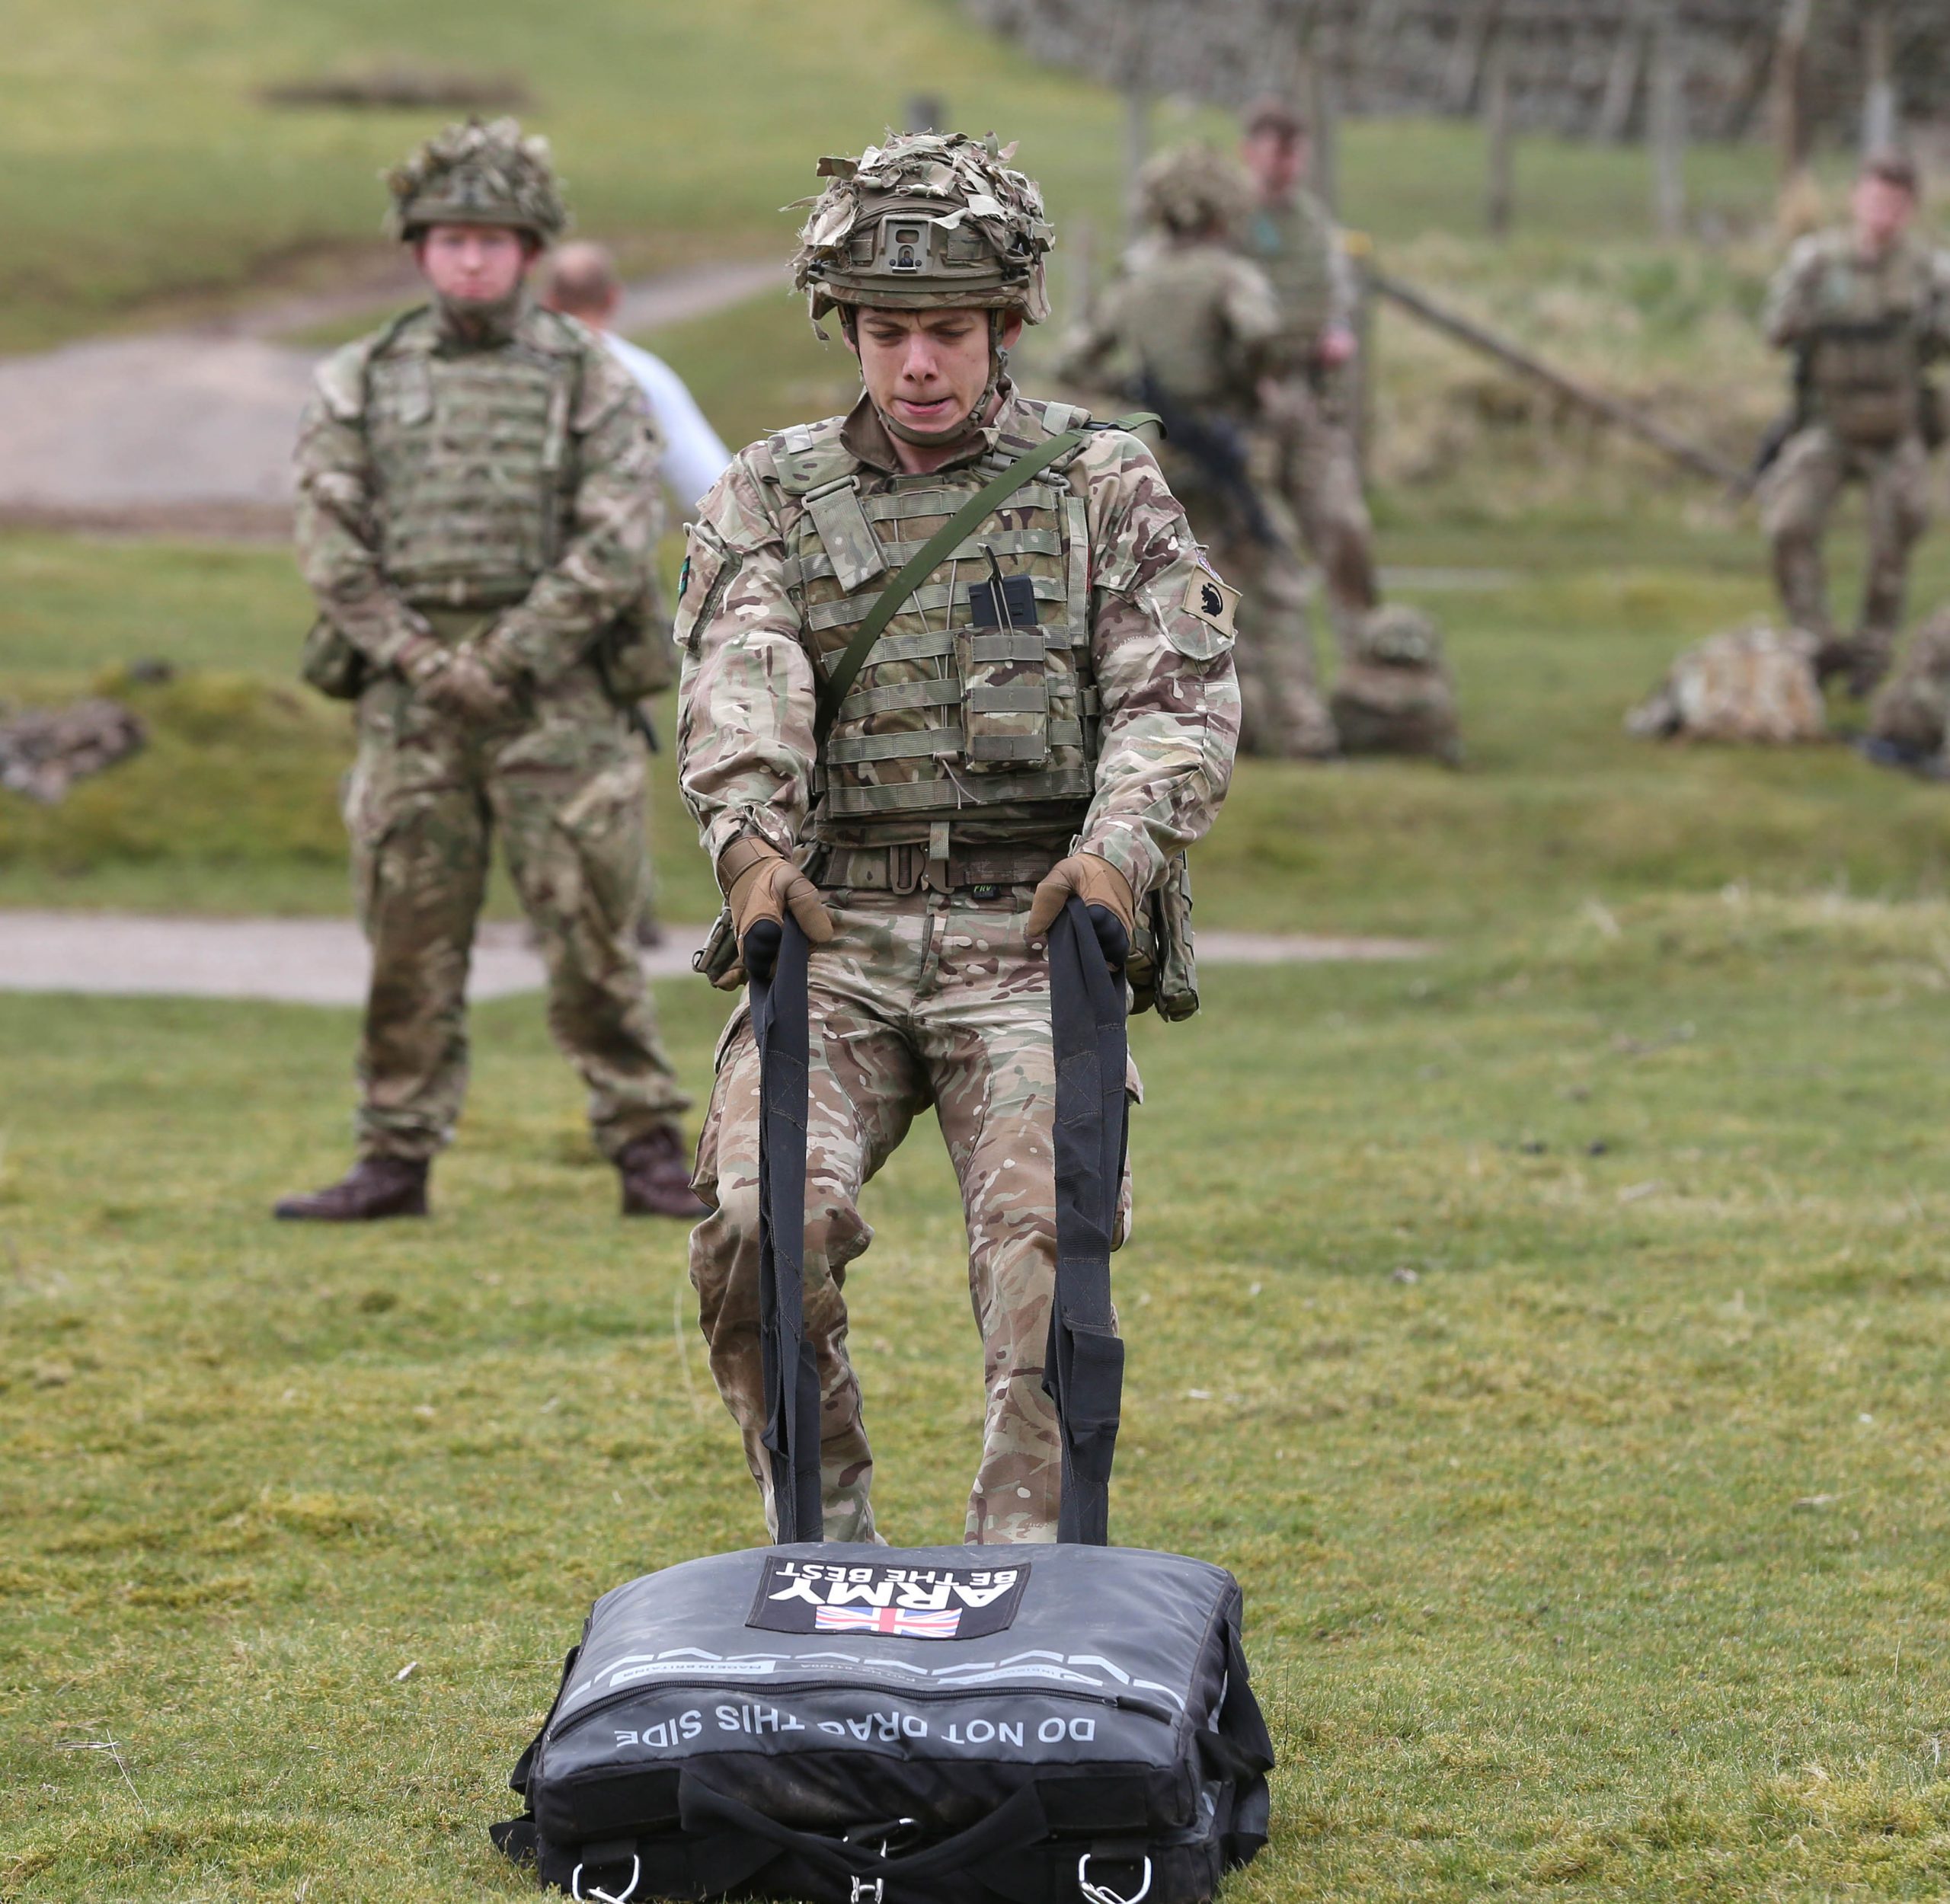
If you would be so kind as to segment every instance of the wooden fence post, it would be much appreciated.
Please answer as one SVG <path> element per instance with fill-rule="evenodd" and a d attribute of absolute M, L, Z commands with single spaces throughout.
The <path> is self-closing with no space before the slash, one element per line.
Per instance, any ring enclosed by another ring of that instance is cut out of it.
<path fill-rule="evenodd" d="M 1773 126 L 1778 155 L 1779 186 L 1784 190 L 1805 169 L 1811 145 L 1806 110 L 1806 61 L 1808 40 L 1813 19 L 1813 0 L 1783 0 L 1770 77 Z"/>
<path fill-rule="evenodd" d="M 1492 235 L 1500 238 L 1509 234 L 1513 216 L 1511 91 L 1510 83 L 1510 40 L 1500 21 L 1491 24 L 1485 52 L 1483 115 L 1485 124 L 1488 165 L 1485 208 L 1486 225 Z"/>
<path fill-rule="evenodd" d="M 1653 25 L 1648 135 L 1653 161 L 1653 206 L 1654 228 L 1660 237 L 1670 241 L 1683 235 L 1686 217 L 1685 160 L 1686 130 L 1684 34 L 1675 0 L 1663 0 Z"/>
<path fill-rule="evenodd" d="M 1887 0 L 1865 0 L 1862 28 L 1866 85 L 1862 130 L 1864 155 L 1894 147 L 1899 141 L 1900 127 L 1896 91 L 1893 76 L 1893 12 Z"/>

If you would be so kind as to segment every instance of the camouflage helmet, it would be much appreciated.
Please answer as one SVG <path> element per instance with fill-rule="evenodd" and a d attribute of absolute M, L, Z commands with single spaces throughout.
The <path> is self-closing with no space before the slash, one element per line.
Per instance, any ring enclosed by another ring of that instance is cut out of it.
<path fill-rule="evenodd" d="M 545 138 L 523 136 L 516 119 L 503 117 L 486 124 L 475 118 L 449 126 L 383 175 L 393 200 L 388 228 L 400 238 L 411 241 L 434 224 L 500 225 L 524 232 L 545 246 L 561 234 L 569 223 Z"/>
<path fill-rule="evenodd" d="M 1167 150 L 1147 162 L 1138 175 L 1140 211 L 1146 222 L 1174 234 L 1191 236 L 1213 228 L 1229 232 L 1242 225 L 1251 211 L 1252 196 L 1250 183 L 1238 162 L 1210 142 L 1196 142 Z"/>
<path fill-rule="evenodd" d="M 897 135 L 853 158 L 822 158 L 817 173 L 831 181 L 817 197 L 798 202 L 810 208 L 793 263 L 795 287 L 805 292 L 814 324 L 830 310 L 843 305 L 906 308 L 973 308 L 1018 313 L 1030 324 L 1048 316 L 1044 261 L 1053 235 L 1037 183 L 1006 165 L 1015 148 L 960 134 Z"/>
<path fill-rule="evenodd" d="M 1427 669 L 1440 665 L 1443 645 L 1435 621 L 1423 610 L 1402 603 L 1389 603 L 1371 610 L 1363 618 L 1354 634 L 1351 644 L 1360 660 L 1376 665 Z"/>

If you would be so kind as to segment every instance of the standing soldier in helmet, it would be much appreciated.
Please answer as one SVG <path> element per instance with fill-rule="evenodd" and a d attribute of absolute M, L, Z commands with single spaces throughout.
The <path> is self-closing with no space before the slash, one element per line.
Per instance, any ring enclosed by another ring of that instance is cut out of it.
<path fill-rule="evenodd" d="M 625 1212 L 697 1216 L 676 1118 L 686 1105 L 663 1052 L 631 936 L 643 864 L 644 748 L 625 711 L 668 679 L 671 653 L 654 592 L 651 565 L 660 526 L 656 437 L 636 386 L 583 326 L 536 306 L 526 286 L 533 260 L 567 222 L 545 144 L 507 120 L 449 128 L 389 174 L 395 226 L 429 283 L 430 301 L 326 361 L 302 423 L 298 453 L 299 561 L 321 612 L 306 649 L 306 679 L 357 704 L 358 751 L 345 802 L 362 918 L 373 964 L 359 1063 L 358 1161 L 344 1181 L 277 1205 L 284 1219 L 349 1222 L 425 1213 L 429 1164 L 458 1120 L 467 1080 L 465 981 L 495 830 L 548 964 L 550 1028 L 586 1081 L 596 1142 L 620 1172 Z"/>
<path fill-rule="evenodd" d="M 1779 589 L 1790 623 L 1816 637 L 1820 674 L 1846 673 L 1850 692 L 1865 696 L 1885 674 L 1900 624 L 1910 551 L 1928 523 L 1929 449 L 1941 426 L 1932 415 L 1923 371 L 1950 343 L 1950 258 L 1922 244 L 1910 232 L 1919 192 L 1916 167 L 1907 155 L 1887 152 L 1867 161 L 1852 190 L 1850 226 L 1808 238 L 1797 244 L 1771 287 L 1763 321 L 1768 343 L 1796 359 L 1796 401 L 1791 429 L 1762 478 L 1760 500 Z M 1840 637 L 1830 617 L 1821 547 L 1828 519 L 1845 483 L 1859 481 L 1867 487 L 1869 550 L 1861 621 L 1852 637 Z"/>
<path fill-rule="evenodd" d="M 871 1458 L 846 1345 L 844 1278 L 871 1240 L 858 1197 L 922 1109 L 933 1104 L 962 1187 L 987 1398 L 982 1458 L 967 1508 L 967 1538 L 988 1543 L 1053 1538 L 1061 1484 L 1056 1419 L 1041 1385 L 1055 1273 L 1051 1001 L 1044 937 L 1071 894 L 1082 900 L 1115 965 L 1174 855 L 1207 829 L 1228 784 L 1238 721 L 1229 589 L 1204 565 L 1183 513 L 1141 442 L 1070 407 L 1021 398 L 1007 371 L 1022 325 L 1046 316 L 1043 260 L 1051 239 L 1038 189 L 989 139 L 903 135 L 854 159 L 826 159 L 795 264 L 815 321 L 835 309 L 865 388 L 851 413 L 772 436 L 737 456 L 692 529 L 676 628 L 683 653 L 680 781 L 728 902 L 724 983 L 770 970 L 788 909 L 810 941 L 811 1056 L 804 1266 L 805 1331 L 819 1360 L 825 1535 L 838 1541 L 872 1540 Z M 759 1317 L 759 1059 L 750 1023 L 740 1015 L 724 1042 L 695 1180 L 713 1212 L 693 1234 L 691 1264 L 713 1369 L 771 1513 Z M 996 480 L 1017 485 L 950 548 L 868 650 L 858 640 L 890 580 Z M 1061 453 L 1027 481 L 1009 467 L 1053 442 Z"/>
<path fill-rule="evenodd" d="M 1242 249 L 1271 281 L 1280 313 L 1280 365 L 1258 391 L 1259 453 L 1271 487 L 1284 498 L 1321 567 L 1342 663 L 1330 705 L 1344 752 L 1433 754 L 1452 762 L 1459 758 L 1453 692 L 1437 627 L 1423 611 L 1402 605 L 1381 606 L 1358 454 L 1347 414 L 1357 350 L 1355 284 L 1340 235 L 1328 209 L 1306 187 L 1311 148 L 1306 123 L 1287 101 L 1269 95 L 1255 102 L 1245 115 L 1241 156 L 1254 186 L 1254 205 L 1241 227 Z"/>
<path fill-rule="evenodd" d="M 1134 400 L 1163 419 L 1165 469 L 1218 567 L 1241 588 L 1242 602 L 1236 660 L 1242 704 L 1241 750 L 1269 757 L 1325 758 L 1338 750 L 1335 730 L 1319 692 L 1312 640 L 1309 583 L 1284 505 L 1255 483 L 1248 431 L 1259 384 L 1278 367 L 1280 323 L 1271 289 L 1261 273 L 1232 248 L 1249 205 L 1247 182 L 1235 163 L 1210 145 L 1191 144 L 1157 155 L 1139 177 L 1140 204 L 1152 239 L 1133 251 L 1126 274 L 1105 292 L 1087 325 L 1069 342 L 1060 369 L 1066 377 L 1087 383 L 1113 354 L 1134 366 Z"/>

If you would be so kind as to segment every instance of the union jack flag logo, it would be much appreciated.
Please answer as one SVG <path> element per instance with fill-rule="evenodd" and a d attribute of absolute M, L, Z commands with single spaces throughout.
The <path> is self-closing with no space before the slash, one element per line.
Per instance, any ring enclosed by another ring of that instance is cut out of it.
<path fill-rule="evenodd" d="M 915 1638 L 945 1640 L 957 1637 L 962 1610 L 924 1611 L 892 1607 L 820 1605 L 816 1609 L 814 1631 L 829 1632 L 872 1632 Z"/>

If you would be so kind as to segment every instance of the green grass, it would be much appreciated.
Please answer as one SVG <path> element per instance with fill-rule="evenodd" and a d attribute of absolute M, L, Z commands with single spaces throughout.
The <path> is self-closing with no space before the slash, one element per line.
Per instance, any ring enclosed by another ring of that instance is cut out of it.
<path fill-rule="evenodd" d="M 1138 1228 L 1117 1269 L 1131 1364 L 1114 1515 L 1119 1538 L 1209 1556 L 1241 1574 L 1256 1672 L 1281 1751 L 1273 1846 L 1234 1898 L 1929 1897 L 1950 1882 L 1950 1792 L 1938 1762 L 1950 1685 L 1950 1525 L 1941 1482 L 1950 1357 L 1939 1030 L 1950 979 L 1950 909 L 1735 896 L 1574 914 L 1416 969 L 1214 973 L 1200 1021 L 1135 1032 L 1149 1098 L 1135 1126 Z M 0 1507 L 10 1532 L 0 1579 L 0 1896 L 318 1901 L 520 1895 L 482 1835 L 590 1596 L 624 1577 L 755 1535 L 750 1482 L 691 1336 L 678 1231 L 618 1224 L 532 999 L 480 1012 L 477 1093 L 429 1223 L 356 1235 L 274 1229 L 267 1200 L 340 1163 L 350 1014 L 220 1005 L 0 999 L 9 1075 L 0 1204 Z M 924 1128 L 869 1195 L 880 1242 L 852 1286 L 888 1530 L 903 1542 L 954 1538 L 979 1431 L 978 1378 L 950 1179 Z M 689 984 L 660 992 L 680 1066 L 701 1078 L 723 1001 Z"/>
<path fill-rule="evenodd" d="M 1446 625 L 1460 681 L 1470 767 L 1459 775 L 1411 763 L 1242 766 L 1223 825 L 1197 857 L 1201 919 L 1252 928 L 1459 933 L 1578 902 L 1756 881 L 1781 890 L 1920 896 L 1942 890 L 1946 850 L 1942 791 L 1867 766 L 1840 746 L 1775 754 L 1660 747 L 1626 739 L 1619 720 L 1683 645 L 1769 606 L 1751 529 L 1661 511 L 1635 517 L 1568 507 L 1516 524 L 1439 518 L 1397 497 L 1384 516 L 1383 553 L 1399 564 L 1508 569 L 1509 587 L 1424 594 Z M 46 700 L 104 684 L 123 694 L 152 724 L 150 750 L 46 809 L 0 797 L 0 902 L 340 912 L 347 904 L 336 789 L 350 744 L 345 713 L 296 685 L 290 674 L 308 605 L 282 551 L 0 535 L 0 694 Z M 701 921 L 714 902 L 666 752 L 654 765 L 653 823 L 668 917 Z M 753 423 L 804 411 L 833 369 L 787 313 L 778 353 L 747 392 Z M 698 383 L 738 401 L 727 369 L 780 312 L 747 308 L 714 348 L 707 326 L 659 340 Z M 1915 591 L 1920 609 L 1950 596 L 1950 551 L 1926 543 Z M 165 686 L 128 685 L 115 671 L 130 660 L 156 655 L 186 670 Z M 1845 537 L 1837 599 L 1852 580 Z"/>
<path fill-rule="evenodd" d="M 302 8 L 264 0 L 14 0 L 8 15 L 11 56 L 0 76 L 0 211 L 11 265 L 0 346 L 21 349 L 168 308 L 187 314 L 233 302 L 255 282 L 328 286 L 350 250 L 373 248 L 382 204 L 376 175 L 445 114 L 278 110 L 257 97 L 267 83 L 398 62 L 525 75 L 537 100 L 528 120 L 552 136 L 583 228 L 619 241 L 637 266 L 781 248 L 790 227 L 777 209 L 808 189 L 814 156 L 870 142 L 919 90 L 945 94 L 959 125 L 1021 139 L 1023 160 L 1045 180 L 1058 221 L 1095 220 L 1106 260 L 1120 204 L 1120 103 L 1104 90 L 1043 69 L 970 26 L 949 0 L 842 0 L 811 21 L 778 0 L 720 0 L 708 8 L 577 0 L 542 18 L 516 0 L 327 0 Z M 1482 229 L 1482 136 L 1470 125 L 1351 126 L 1344 163 L 1350 216 L 1386 239 Z M 1520 230 L 1578 240 L 1643 233 L 1650 200 L 1643 153 L 1527 139 L 1517 149 Z M 1759 147 L 1696 152 L 1688 160 L 1696 198 L 1716 216 L 1744 221 L 1766 203 L 1770 158 Z M 1167 104 L 1156 115 L 1160 142 L 1226 122 Z"/>

